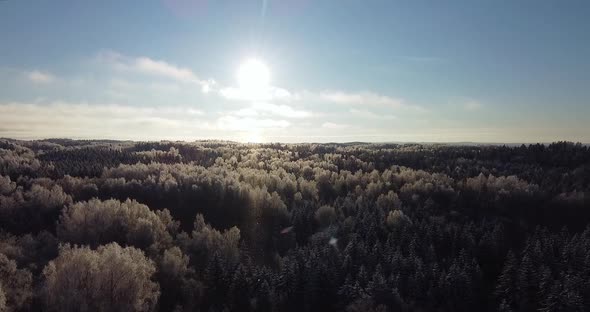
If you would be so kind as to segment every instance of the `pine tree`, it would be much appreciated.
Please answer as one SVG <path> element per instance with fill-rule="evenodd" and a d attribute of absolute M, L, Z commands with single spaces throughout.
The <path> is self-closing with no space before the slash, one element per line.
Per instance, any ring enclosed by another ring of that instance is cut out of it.
<path fill-rule="evenodd" d="M 537 308 L 539 289 L 539 282 L 538 275 L 539 273 L 534 266 L 532 259 L 528 252 L 525 252 L 519 267 L 518 278 L 518 290 L 520 302 L 519 307 L 525 310 L 536 310 Z"/>
<path fill-rule="evenodd" d="M 509 251 L 506 258 L 502 272 L 498 278 L 496 285 L 495 295 L 498 303 L 502 303 L 506 306 L 513 308 L 515 308 L 517 303 L 516 299 L 517 285 L 516 278 L 518 270 L 518 265 L 517 260 L 513 252 Z"/>

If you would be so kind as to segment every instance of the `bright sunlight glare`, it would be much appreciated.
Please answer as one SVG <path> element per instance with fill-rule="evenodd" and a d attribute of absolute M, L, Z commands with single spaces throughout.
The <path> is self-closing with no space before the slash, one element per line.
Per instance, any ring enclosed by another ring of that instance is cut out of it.
<path fill-rule="evenodd" d="M 265 140 L 264 139 L 262 135 L 259 131 L 252 131 L 248 133 L 247 133 L 243 139 L 242 141 L 246 143 L 261 143 Z"/>
<path fill-rule="evenodd" d="M 253 92 L 260 91 L 265 89 L 269 86 L 270 80 L 270 71 L 267 65 L 261 61 L 256 59 L 249 59 L 241 64 L 238 70 L 237 76 L 239 87 L 244 91 L 249 92 Z"/>

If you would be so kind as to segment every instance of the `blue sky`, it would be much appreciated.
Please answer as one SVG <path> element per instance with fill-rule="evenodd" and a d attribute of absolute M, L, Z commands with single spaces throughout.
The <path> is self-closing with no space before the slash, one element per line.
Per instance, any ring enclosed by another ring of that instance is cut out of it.
<path fill-rule="evenodd" d="M 168 139 L 226 139 L 242 141 L 325 142 L 364 141 L 493 142 L 548 142 L 558 140 L 590 142 L 590 1 L 388 1 L 310 0 L 223 1 L 199 0 L 125 1 L 50 1 L 0 0 L 0 137 L 32 138 L 55 137 L 155 140 Z M 249 58 L 265 63 L 271 78 L 261 94 L 249 96 L 237 82 L 236 71 Z"/>

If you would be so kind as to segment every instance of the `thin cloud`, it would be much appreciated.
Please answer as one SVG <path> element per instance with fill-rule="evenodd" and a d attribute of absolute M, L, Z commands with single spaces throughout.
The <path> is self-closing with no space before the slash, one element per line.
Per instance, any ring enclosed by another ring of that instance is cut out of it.
<path fill-rule="evenodd" d="M 245 90 L 241 88 L 235 87 L 223 87 L 219 89 L 219 94 L 224 98 L 229 100 L 246 101 L 260 101 L 283 100 L 287 100 L 291 98 L 291 94 L 288 90 L 278 87 L 270 86 L 259 90 Z"/>
<path fill-rule="evenodd" d="M 49 103 L 22 103 L 18 102 L 0 103 L 0 122 L 3 126 L 0 136 L 27 138 L 56 137 L 101 138 L 121 138 L 140 139 L 164 137 L 174 137 L 187 132 L 193 132 L 199 130 L 198 124 L 205 112 L 191 108 L 179 107 L 142 107 L 113 104 L 100 104 L 74 103 L 57 101 Z"/>
<path fill-rule="evenodd" d="M 366 110 L 351 109 L 348 111 L 356 117 L 359 117 L 367 119 L 384 120 L 393 120 L 398 119 L 396 116 L 388 114 L 379 114 Z"/>
<path fill-rule="evenodd" d="M 251 107 L 246 107 L 248 108 L 243 108 L 233 112 L 230 113 L 233 115 L 243 117 L 251 117 L 258 116 L 259 114 L 258 110 L 255 109 Z"/>
<path fill-rule="evenodd" d="M 140 83 L 118 78 L 110 79 L 108 86 L 114 90 L 130 92 L 141 92 L 147 90 L 151 90 L 156 91 L 160 93 L 172 93 L 181 91 L 181 86 L 174 83 L 156 82 L 144 82 Z"/>
<path fill-rule="evenodd" d="M 321 125 L 321 128 L 328 129 L 343 129 L 350 128 L 350 125 L 337 123 L 330 122 L 326 122 Z"/>
<path fill-rule="evenodd" d="M 397 99 L 382 95 L 370 92 L 350 93 L 345 92 L 341 91 L 325 91 L 319 94 L 321 98 L 326 101 L 340 104 L 359 105 L 365 104 L 370 105 L 389 106 L 387 107 L 399 108 L 404 106 L 403 101 L 399 99 Z"/>
<path fill-rule="evenodd" d="M 238 117 L 229 115 L 227 116 L 223 116 L 218 119 L 216 124 L 217 124 L 218 129 L 224 130 L 243 131 L 259 131 L 265 129 L 281 129 L 286 128 L 290 126 L 289 122 L 285 120 L 279 120 L 267 118 L 263 119 L 254 118 L 250 117 Z"/>
<path fill-rule="evenodd" d="M 306 118 L 312 115 L 310 112 L 295 109 L 286 105 L 280 105 L 265 103 L 256 103 L 248 107 L 227 113 L 222 112 L 222 116 L 218 118 L 215 126 L 218 130 L 243 131 L 250 133 L 260 133 L 266 130 L 278 130 L 287 128 L 291 126 L 291 123 L 285 119 L 299 119 Z"/>
<path fill-rule="evenodd" d="M 134 60 L 134 68 L 138 71 L 149 74 L 157 75 L 170 78 L 179 81 L 187 83 L 201 83 L 201 80 L 189 69 L 176 66 L 163 61 L 153 60 L 149 58 L 145 57 L 139 57 Z"/>
<path fill-rule="evenodd" d="M 425 108 L 415 105 L 406 104 L 403 100 L 371 92 L 361 92 L 353 93 L 341 91 L 324 91 L 319 94 L 320 99 L 324 101 L 338 104 L 353 105 L 361 105 L 385 107 L 399 109 L 410 109 L 418 111 L 427 111 Z"/>
<path fill-rule="evenodd" d="M 37 70 L 35 70 L 25 73 L 27 78 L 32 82 L 34 83 L 43 84 L 48 84 L 54 82 L 56 79 L 56 77 L 50 73 Z"/>
<path fill-rule="evenodd" d="M 213 79 L 200 79 L 191 69 L 175 65 L 162 60 L 157 60 L 144 56 L 132 58 L 113 51 L 103 51 L 98 54 L 97 59 L 99 62 L 106 63 L 118 70 L 127 71 L 132 71 L 143 74 L 162 77 L 183 83 L 193 83 L 201 86 L 201 91 L 204 93 L 208 93 L 217 84 Z"/>
<path fill-rule="evenodd" d="M 313 114 L 307 111 L 301 110 L 297 110 L 287 105 L 279 105 L 264 103 L 260 103 L 258 104 L 254 104 L 252 107 L 253 110 L 278 116 L 288 118 L 305 118 L 309 117 Z"/>

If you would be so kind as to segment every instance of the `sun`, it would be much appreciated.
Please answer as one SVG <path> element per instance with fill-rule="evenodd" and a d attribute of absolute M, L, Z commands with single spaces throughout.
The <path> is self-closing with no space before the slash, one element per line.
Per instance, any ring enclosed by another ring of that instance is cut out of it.
<path fill-rule="evenodd" d="M 260 92 L 265 90 L 269 87 L 270 81 L 270 70 L 268 66 L 263 62 L 257 59 L 248 59 L 241 64 L 238 69 L 237 75 L 238 85 L 241 90 L 249 93 L 253 93 Z"/>

